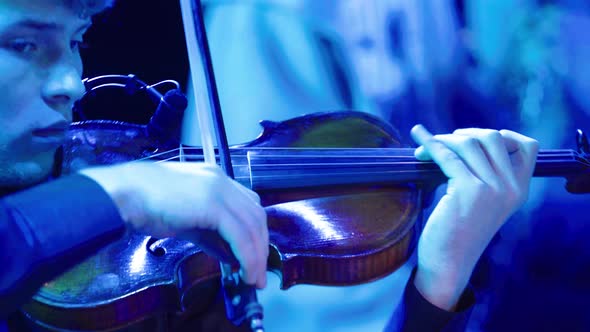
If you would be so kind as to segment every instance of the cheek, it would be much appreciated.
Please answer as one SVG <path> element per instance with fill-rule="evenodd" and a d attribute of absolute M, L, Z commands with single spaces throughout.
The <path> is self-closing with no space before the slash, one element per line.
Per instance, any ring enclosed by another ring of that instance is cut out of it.
<path fill-rule="evenodd" d="M 1 158 L 14 159 L 22 159 L 29 155 L 29 147 L 27 138 L 27 134 L 35 125 L 35 109 L 41 109 L 35 106 L 35 102 L 32 96 L 22 93 L 18 93 L 18 89 L 13 89 L 6 93 L 0 104 L 0 148 Z M 5 151 L 10 151 L 13 156 L 6 156 Z"/>
<path fill-rule="evenodd" d="M 0 118 L 8 118 L 18 116 L 18 110 L 27 109 L 27 105 L 41 100 L 40 88 L 40 84 L 30 64 L 24 61 L 7 57 L 0 52 L 0 89 L 2 96 L 0 107 Z"/>
<path fill-rule="evenodd" d="M 0 85 L 4 88 L 21 80 L 27 78 L 31 75 L 33 70 L 30 61 L 18 57 L 6 50 L 0 48 L 0 72 L 3 74 L 0 78 Z"/>
<path fill-rule="evenodd" d="M 25 98 L 18 98 L 18 95 L 13 94 L 4 98 L 0 104 L 0 126 L 2 132 L 0 134 L 0 145 L 7 146 L 14 148 L 19 148 L 14 144 L 18 145 L 17 141 L 22 134 L 30 129 L 33 125 L 35 121 L 34 116 L 34 112 L 31 112 L 34 108 L 31 102 L 31 97 Z"/>
<path fill-rule="evenodd" d="M 3 132 L 15 132 L 16 128 L 25 129 L 32 121 L 31 117 L 34 113 L 29 112 L 38 109 L 42 109 L 38 105 L 42 105 L 41 87 L 40 82 L 30 63 L 7 55 L 5 51 L 0 50 L 0 91 L 1 95 L 0 106 L 0 126 Z"/>
<path fill-rule="evenodd" d="M 12 107 L 7 107 L 8 105 L 4 104 L 0 104 L 0 128 L 2 128 L 0 135 L 0 147 L 7 148 L 15 142 L 13 142 L 17 135 L 14 128 L 22 127 L 22 125 L 15 115 Z M 0 151 L 1 154 L 4 151 Z"/>

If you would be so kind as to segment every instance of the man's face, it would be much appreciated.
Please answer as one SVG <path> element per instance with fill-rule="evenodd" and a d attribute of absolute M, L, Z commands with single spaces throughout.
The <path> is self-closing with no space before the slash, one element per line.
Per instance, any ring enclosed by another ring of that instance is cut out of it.
<path fill-rule="evenodd" d="M 79 18 L 75 12 L 63 5 L 62 0 L 0 0 L 0 186 L 25 186 L 41 181 L 50 174 L 56 149 L 63 141 L 65 130 L 71 119 L 71 108 L 74 101 L 80 98 L 84 91 L 84 87 L 81 82 L 82 66 L 78 48 L 91 21 Z"/>

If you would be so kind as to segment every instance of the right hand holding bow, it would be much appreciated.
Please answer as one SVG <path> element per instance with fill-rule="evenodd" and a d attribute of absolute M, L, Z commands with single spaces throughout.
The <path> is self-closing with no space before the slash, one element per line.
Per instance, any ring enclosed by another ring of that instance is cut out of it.
<path fill-rule="evenodd" d="M 194 242 L 209 253 L 217 253 L 216 248 L 207 248 L 207 235 L 216 232 L 228 243 L 235 257 L 241 265 L 241 272 L 245 282 L 263 288 L 266 284 L 266 268 L 269 238 L 265 210 L 260 204 L 260 196 L 228 177 L 216 166 L 200 163 L 157 163 L 136 162 L 118 165 L 85 169 L 79 172 L 96 181 L 113 199 L 124 221 L 135 230 L 157 237 L 176 237 Z M 228 257 L 215 257 L 224 261 Z"/>

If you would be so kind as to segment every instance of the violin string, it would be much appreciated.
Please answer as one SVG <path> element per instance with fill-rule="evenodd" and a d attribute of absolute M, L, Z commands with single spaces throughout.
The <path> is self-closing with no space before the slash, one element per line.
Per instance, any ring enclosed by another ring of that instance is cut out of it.
<path fill-rule="evenodd" d="M 359 158 L 368 159 L 374 158 L 389 159 L 384 161 L 352 162 L 348 161 L 356 157 L 349 154 L 335 155 L 330 155 L 330 162 L 318 162 L 318 154 L 300 154 L 287 156 L 283 153 L 271 154 L 266 154 L 261 157 L 280 159 L 267 164 L 255 165 L 239 162 L 247 158 L 245 154 L 238 156 L 233 164 L 234 168 L 248 168 L 254 166 L 261 166 L 275 174 L 262 174 L 258 173 L 254 176 L 259 181 L 270 183 L 283 180 L 285 176 L 289 176 L 294 168 L 301 170 L 307 168 L 306 173 L 296 174 L 301 180 L 305 179 L 322 178 L 333 176 L 344 177 L 364 177 L 371 178 L 374 174 L 381 178 L 386 174 L 391 174 L 390 182 L 395 183 L 397 175 L 397 180 L 407 181 L 408 177 L 418 179 L 425 175 L 441 172 L 437 167 L 427 167 L 435 165 L 434 161 L 419 161 L 413 155 L 413 149 L 408 149 L 403 152 L 412 152 L 411 156 L 397 154 L 393 156 L 383 155 L 363 155 Z M 539 152 L 537 163 L 547 165 L 579 162 L 576 157 L 576 152 L 572 150 L 547 150 Z M 203 155 L 199 153 L 187 153 L 187 150 L 198 150 L 198 148 L 178 148 L 158 153 L 144 159 L 152 159 L 156 156 L 161 157 L 172 153 L 173 155 L 166 158 L 156 160 L 156 162 L 168 162 L 172 161 L 189 162 L 198 162 L 203 160 L 191 161 L 185 161 L 191 158 L 202 159 Z M 236 175 L 235 180 L 248 186 L 251 181 L 252 173 L 245 175 Z M 265 148 L 258 151 L 283 151 L 306 150 L 301 148 L 292 148 L 288 149 L 278 148 Z M 339 166 L 345 168 L 355 168 L 354 170 L 346 169 L 331 171 L 327 168 Z M 308 158 L 309 162 L 292 163 L 293 158 L 303 159 Z M 372 149 L 352 149 L 358 151 L 369 151 Z M 346 162 L 337 162 L 338 158 L 346 159 Z M 379 168 L 374 170 L 366 170 L 375 166 Z M 351 149 L 340 149 L 349 152 Z M 291 160 L 291 163 L 281 159 Z M 585 160 L 581 163 L 588 164 Z M 180 153 L 174 155 L 175 151 Z"/>
<path fill-rule="evenodd" d="M 406 159 L 417 160 L 414 156 L 396 155 L 385 155 L 381 154 L 377 155 L 363 155 L 357 156 L 349 154 L 344 154 L 342 155 L 329 155 L 329 157 L 334 159 L 343 158 L 352 158 L 377 159 Z M 269 158 L 287 158 L 291 159 L 298 158 L 318 158 L 318 154 L 303 154 L 298 154 L 291 155 L 281 154 L 265 154 L 264 157 Z M 550 154 L 538 154 L 538 161 L 546 160 L 551 161 L 556 158 L 571 157 L 562 161 L 567 161 L 576 155 L 569 153 L 552 153 Z M 171 150 L 140 159 L 138 160 L 153 159 L 171 153 L 176 150 Z M 198 153 L 193 154 L 184 152 L 182 156 L 189 158 L 202 158 L 202 154 Z M 176 158 L 181 155 L 178 155 L 170 158 Z"/>
<path fill-rule="evenodd" d="M 284 153 L 270 154 L 264 154 L 264 158 L 285 158 L 289 159 L 298 158 L 298 159 L 311 158 L 317 160 L 318 156 L 317 151 L 328 151 L 333 152 L 340 151 L 353 153 L 338 155 L 330 154 L 331 159 L 345 158 L 346 159 L 355 158 L 353 152 L 362 152 L 379 151 L 382 153 L 373 155 L 367 154 L 355 157 L 366 159 L 394 159 L 397 161 L 355 162 L 340 163 L 336 162 L 326 163 L 319 162 L 309 163 L 295 163 L 276 162 L 271 165 L 264 165 L 267 167 L 283 167 L 323 165 L 327 166 L 336 165 L 346 165 L 351 166 L 370 165 L 397 166 L 401 164 L 416 165 L 429 165 L 433 163 L 432 161 L 419 161 L 414 156 L 414 148 L 286 148 L 265 147 L 261 148 L 241 148 L 250 151 L 279 151 L 283 152 L 294 151 L 316 150 L 316 153 L 305 154 L 301 153 L 290 155 Z M 584 159 L 576 160 L 577 153 L 572 150 L 540 150 L 537 159 L 537 163 L 551 164 L 575 161 L 590 166 L 590 162 Z M 138 161 L 147 160 L 169 161 L 194 158 L 199 159 L 203 157 L 202 153 L 191 153 L 192 150 L 199 150 L 199 148 L 183 147 L 160 152 L 144 158 L 138 159 Z M 384 155 L 383 152 L 389 150 L 397 153 L 393 155 Z M 174 155 L 163 159 L 158 158 L 172 154 Z M 247 164 L 237 164 L 234 166 L 247 166 Z M 410 164 L 407 160 L 411 160 Z"/>
<path fill-rule="evenodd" d="M 383 156 L 383 153 L 372 155 L 365 154 L 364 157 L 408 157 L 412 158 L 415 148 L 308 148 L 286 147 L 255 147 L 253 148 L 233 148 L 234 151 L 246 150 L 247 151 L 311 151 L 309 152 L 317 151 L 326 152 L 326 151 L 333 152 L 340 151 L 349 152 L 384 151 L 397 152 L 392 155 Z M 556 156 L 563 155 L 568 156 L 578 154 L 572 150 L 541 150 L 538 155 L 539 157 L 550 156 Z M 157 157 L 162 155 L 180 151 L 181 148 L 175 148 L 170 150 L 159 152 L 147 158 Z M 201 151 L 201 148 L 189 147 L 181 147 L 185 151 L 189 151 L 194 150 Z M 195 156 L 202 155 L 202 153 L 197 153 L 193 155 L 189 154 L 187 156 Z M 310 153 L 310 156 L 317 156 L 317 154 Z M 402 154 L 398 152 L 405 152 L 407 155 Z M 300 153 L 299 155 L 307 156 Z M 344 157 L 349 155 L 341 155 Z M 278 156 L 283 156 L 282 154 Z"/>

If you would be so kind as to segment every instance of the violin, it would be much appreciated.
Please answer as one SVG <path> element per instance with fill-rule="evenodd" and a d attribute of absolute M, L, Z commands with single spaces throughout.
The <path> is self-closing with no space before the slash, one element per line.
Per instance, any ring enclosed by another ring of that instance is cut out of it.
<path fill-rule="evenodd" d="M 413 249 L 422 226 L 418 218 L 430 191 L 447 180 L 435 163 L 415 160 L 412 148 L 401 147 L 399 136 L 393 127 L 377 118 L 362 112 L 334 112 L 311 114 L 281 122 L 262 121 L 263 132 L 252 142 L 231 147 L 230 152 L 236 180 L 257 192 L 267 212 L 271 248 L 268 263 L 269 270 L 279 274 L 283 290 L 297 284 L 332 285 L 353 285 L 373 281 L 393 272 L 406 261 Z M 93 257 L 45 285 L 24 308 L 25 315 L 40 325 L 55 329 L 78 330 L 112 330 L 126 328 L 164 316 L 168 319 L 180 319 L 207 307 L 212 295 L 207 290 L 220 276 L 219 262 L 191 243 L 170 238 L 158 239 L 137 234 L 130 235 L 106 247 Z M 150 137 L 142 126 L 110 121 L 86 121 L 71 125 L 70 139 L 64 149 L 63 171 L 67 173 L 88 165 L 106 164 L 146 158 L 154 162 L 169 161 L 199 162 L 203 160 L 201 148 L 185 147 L 164 151 L 166 144 Z M 580 131 L 577 150 L 540 150 L 534 176 L 560 176 L 568 179 L 566 188 L 573 192 L 588 192 L 590 164 L 587 158 L 587 140 Z"/>

